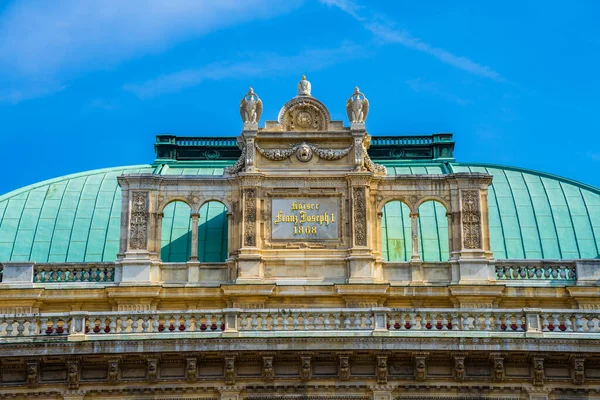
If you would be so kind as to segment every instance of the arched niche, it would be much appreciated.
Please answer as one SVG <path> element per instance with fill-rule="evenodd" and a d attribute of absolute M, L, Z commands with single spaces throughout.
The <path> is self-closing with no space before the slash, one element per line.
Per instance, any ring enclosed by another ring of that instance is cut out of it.
<path fill-rule="evenodd" d="M 443 204 L 437 201 L 429 200 L 422 203 L 418 209 L 418 249 L 421 260 L 425 262 L 436 262 L 447 261 L 449 257 L 448 220 L 446 215 L 447 211 Z"/>
<path fill-rule="evenodd" d="M 382 232 L 382 255 L 385 261 L 390 262 L 405 262 L 410 261 L 412 253 L 411 228 L 410 209 L 406 204 L 400 201 L 394 200 L 385 204 L 382 210 L 381 228 Z"/>
<path fill-rule="evenodd" d="M 181 201 L 173 201 L 165 206 L 163 213 L 161 235 L 161 260 L 164 262 L 186 262 L 190 259 L 191 247 L 191 209 L 189 205 Z"/>
<path fill-rule="evenodd" d="M 224 204 L 217 201 L 208 201 L 199 209 L 198 226 L 198 260 L 201 262 L 224 262 L 228 256 L 228 226 L 227 209 Z"/>

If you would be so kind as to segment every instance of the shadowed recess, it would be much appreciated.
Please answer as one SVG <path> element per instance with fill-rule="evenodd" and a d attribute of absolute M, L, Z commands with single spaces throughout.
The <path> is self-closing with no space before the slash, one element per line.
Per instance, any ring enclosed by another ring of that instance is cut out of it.
<path fill-rule="evenodd" d="M 200 262 L 223 262 L 227 259 L 228 223 L 226 207 L 222 203 L 215 201 L 210 201 L 202 206 L 199 211 L 198 240 L 198 257 Z"/>
<path fill-rule="evenodd" d="M 189 206 L 183 202 L 176 201 L 167 205 L 163 211 L 164 215 L 162 222 L 161 255 L 161 260 L 165 262 L 186 262 L 190 259 L 191 239 L 191 220 L 190 216 L 191 210 Z"/>

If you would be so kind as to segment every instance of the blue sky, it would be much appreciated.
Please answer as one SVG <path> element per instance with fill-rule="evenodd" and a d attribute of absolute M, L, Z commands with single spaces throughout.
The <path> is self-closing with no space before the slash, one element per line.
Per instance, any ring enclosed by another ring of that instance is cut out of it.
<path fill-rule="evenodd" d="M 304 73 L 312 83 L 312 94 L 327 105 L 334 119 L 345 119 L 344 103 L 356 85 L 368 96 L 371 106 L 367 127 L 371 135 L 453 132 L 457 141 L 456 156 L 459 161 L 495 163 L 536 169 L 600 186 L 600 95 L 600 27 L 597 23 L 600 2 L 519 1 L 489 2 L 326 0 L 291 1 L 111 0 L 23 0 L 0 3 L 0 136 L 4 170 L 0 193 L 60 175 L 104 167 L 151 163 L 155 134 L 168 132 L 179 135 L 238 135 L 241 127 L 238 111 L 239 101 L 251 84 L 264 102 L 263 119 L 275 119 L 282 104 L 295 95 L 296 83 Z"/>

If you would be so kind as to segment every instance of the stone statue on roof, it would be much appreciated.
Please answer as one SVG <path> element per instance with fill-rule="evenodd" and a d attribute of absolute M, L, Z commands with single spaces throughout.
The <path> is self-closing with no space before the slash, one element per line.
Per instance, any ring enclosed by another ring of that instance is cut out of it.
<path fill-rule="evenodd" d="M 310 96 L 311 94 L 311 85 L 309 81 L 307 80 L 305 75 L 302 75 L 302 79 L 301 80 L 298 84 L 298 96 Z"/>
<path fill-rule="evenodd" d="M 258 96 L 254 91 L 252 87 L 250 87 L 248 92 L 242 99 L 240 103 L 240 114 L 243 122 L 246 123 L 254 124 L 258 123 L 262 113 L 262 102 Z"/>
<path fill-rule="evenodd" d="M 348 117 L 351 123 L 364 123 L 367 117 L 369 108 L 369 103 L 365 95 L 361 93 L 358 87 L 355 87 L 354 93 L 352 94 L 347 102 L 346 108 Z"/>

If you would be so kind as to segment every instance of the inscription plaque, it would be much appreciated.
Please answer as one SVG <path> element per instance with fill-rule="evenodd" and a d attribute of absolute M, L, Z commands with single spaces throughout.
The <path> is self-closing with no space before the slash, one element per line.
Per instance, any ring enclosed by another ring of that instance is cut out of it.
<path fill-rule="evenodd" d="M 272 198 L 271 233 L 272 239 L 291 240 L 317 240 L 338 239 L 339 235 L 339 204 L 337 198 L 327 197 L 318 197 L 310 198 Z"/>

